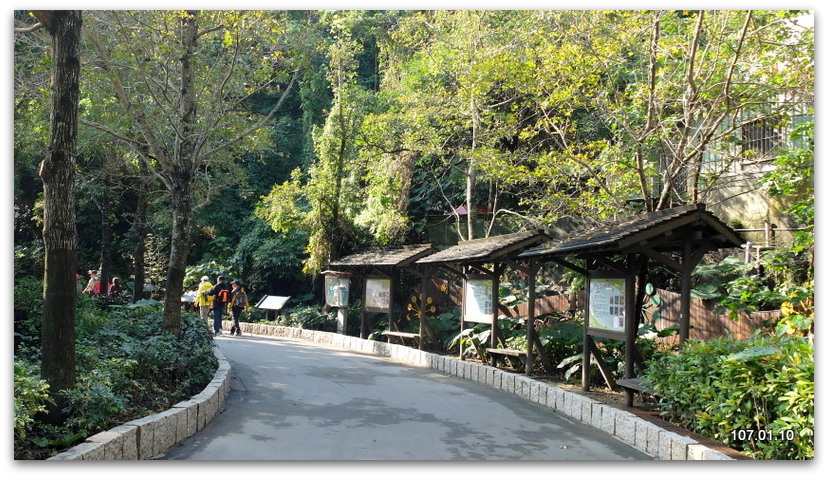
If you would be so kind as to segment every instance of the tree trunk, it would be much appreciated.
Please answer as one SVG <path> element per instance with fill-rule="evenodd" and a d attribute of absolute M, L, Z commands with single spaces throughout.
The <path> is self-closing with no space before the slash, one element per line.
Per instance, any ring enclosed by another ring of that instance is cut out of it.
<path fill-rule="evenodd" d="M 112 241 L 111 207 L 107 199 L 107 193 L 105 190 L 99 206 L 101 213 L 101 232 L 100 255 L 100 266 L 99 277 L 101 285 L 101 294 L 105 296 L 108 294 L 108 285 L 111 281 L 112 275 Z"/>
<path fill-rule="evenodd" d="M 183 282 L 185 277 L 191 228 L 192 209 L 191 188 L 191 180 L 181 179 L 176 182 L 177 186 L 172 193 L 173 209 L 173 217 L 171 247 L 166 280 L 166 292 L 164 306 L 164 314 L 163 327 L 164 331 L 177 336 L 180 334 L 181 310 L 181 297 L 183 293 Z"/>
<path fill-rule="evenodd" d="M 53 423 L 62 423 L 65 400 L 58 392 L 73 388 L 76 382 L 75 331 L 75 310 L 77 297 L 76 278 L 77 240 L 74 189 L 74 168 L 77 131 L 77 111 L 79 94 L 81 11 L 38 11 L 33 13 L 50 33 L 52 40 L 52 104 L 49 148 L 38 172 L 43 182 L 43 235 L 45 250 L 45 264 L 43 298 L 41 374 L 50 387 L 50 395 L 57 402 L 49 407 L 47 419 Z"/>
<path fill-rule="evenodd" d="M 176 139 L 172 169 L 169 180 L 171 189 L 173 212 L 171 247 L 167 274 L 163 330 L 176 336 L 180 335 L 181 309 L 181 299 L 188 255 L 193 208 L 191 195 L 192 183 L 192 173 L 195 164 L 196 142 L 194 131 L 196 119 L 195 68 L 195 50 L 198 33 L 197 12 L 189 11 L 181 19 L 181 75 L 179 107 L 179 127 Z"/>
<path fill-rule="evenodd" d="M 146 178 L 148 174 L 147 168 L 143 161 L 139 161 L 139 165 L 140 187 L 136 207 L 135 222 L 133 226 L 135 235 L 134 256 L 134 282 L 132 303 L 136 302 L 144 298 L 144 293 L 145 271 L 144 262 L 146 247 L 145 234 L 146 236 L 146 221 L 147 199 L 148 188 L 146 182 Z"/>

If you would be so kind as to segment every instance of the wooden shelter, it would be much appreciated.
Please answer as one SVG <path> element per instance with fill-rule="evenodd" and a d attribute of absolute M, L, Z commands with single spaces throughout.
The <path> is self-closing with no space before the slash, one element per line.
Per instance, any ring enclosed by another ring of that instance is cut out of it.
<path fill-rule="evenodd" d="M 587 280 L 587 296 L 583 348 L 582 386 L 586 390 L 590 389 L 589 374 L 590 355 L 594 355 L 604 378 L 613 389 L 617 385 L 603 364 L 593 337 L 603 337 L 625 341 L 625 377 L 616 383 L 626 389 L 628 405 L 632 405 L 632 393 L 646 388 L 636 376 L 634 364 L 641 361 L 635 346 L 640 316 L 636 293 L 645 285 L 636 283 L 651 260 L 678 272 L 681 278 L 681 313 L 679 331 L 681 343 L 689 337 L 691 272 L 706 253 L 724 248 L 739 247 L 744 241 L 736 232 L 707 210 L 704 204 L 694 204 L 633 216 L 610 225 L 586 231 L 558 242 L 549 242 L 522 252 L 517 258 L 532 261 L 553 261 L 584 274 Z M 572 257 L 583 260 L 583 267 L 570 262 Z"/>
<path fill-rule="evenodd" d="M 527 322 L 527 351 L 512 350 L 500 347 L 497 340 L 503 340 L 498 327 L 499 305 L 499 280 L 506 267 L 511 266 L 526 273 L 529 280 L 529 303 L 531 308 L 536 300 L 534 296 L 536 268 L 526 267 L 514 261 L 514 258 L 528 247 L 535 246 L 548 239 L 543 233 L 535 231 L 525 231 L 516 233 L 466 241 L 418 260 L 417 264 L 424 266 L 424 273 L 429 279 L 436 268 L 442 268 L 463 279 L 462 309 L 460 331 L 465 330 L 467 322 L 491 324 L 490 346 L 485 350 L 490 354 L 492 366 L 496 365 L 498 355 L 523 358 L 526 365 L 526 374 L 531 373 L 534 357 L 534 347 L 540 343 L 534 333 L 534 321 L 530 318 Z M 540 354 L 545 366 L 549 366 L 544 354 Z M 461 344 L 460 357 L 463 360 L 463 349 Z"/>
<path fill-rule="evenodd" d="M 399 282 L 399 273 L 404 270 L 423 280 L 423 275 L 415 264 L 417 260 L 436 251 L 431 244 L 418 244 L 414 245 L 389 246 L 373 248 L 341 258 L 330 263 L 330 267 L 352 272 L 354 276 L 362 279 L 363 309 L 360 324 L 360 338 L 366 338 L 366 313 L 388 313 L 389 330 L 383 332 L 386 336 L 398 338 L 401 342 L 405 339 L 415 340 L 422 350 L 424 341 L 420 339 L 426 334 L 433 336 L 421 310 L 419 320 L 419 329 L 417 333 L 400 331 L 395 324 L 393 301 L 396 286 Z M 421 304 L 424 299 L 424 284 L 421 288 Z"/>

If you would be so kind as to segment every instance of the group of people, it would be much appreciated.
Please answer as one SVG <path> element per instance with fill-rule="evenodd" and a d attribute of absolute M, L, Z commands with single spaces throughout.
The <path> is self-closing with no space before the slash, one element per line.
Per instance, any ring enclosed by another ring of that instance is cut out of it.
<path fill-rule="evenodd" d="M 232 315 L 233 324 L 230 330 L 230 335 L 241 336 L 239 322 L 242 312 L 250 308 L 247 295 L 240 281 L 235 279 L 229 283 L 225 276 L 219 275 L 215 285 L 211 284 L 208 276 L 203 276 L 196 295 L 195 305 L 199 307 L 201 318 L 207 322 L 211 310 L 213 315 L 213 324 L 215 337 L 222 335 L 222 318 L 229 311 Z"/>
<path fill-rule="evenodd" d="M 92 295 L 104 295 L 103 285 L 98 276 L 98 270 L 89 270 L 88 274 L 90 277 L 85 288 L 81 292 Z M 118 277 L 114 277 L 105 290 L 105 294 L 109 296 L 117 297 L 122 295 L 125 290 Z"/>

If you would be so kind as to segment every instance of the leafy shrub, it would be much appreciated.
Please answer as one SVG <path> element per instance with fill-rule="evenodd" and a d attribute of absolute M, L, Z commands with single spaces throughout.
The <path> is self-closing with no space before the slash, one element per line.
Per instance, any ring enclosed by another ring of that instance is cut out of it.
<path fill-rule="evenodd" d="M 214 344 L 210 328 L 193 313 L 182 314 L 181 335 L 177 337 L 161 332 L 163 316 L 159 302 L 148 301 L 122 306 L 109 306 L 105 312 L 92 301 L 81 300 L 76 316 L 77 385 L 72 389 L 64 392 L 68 403 L 68 419 L 60 426 L 47 425 L 32 418 L 41 410 L 48 397 L 41 383 L 34 378 L 35 364 L 26 369 L 22 364 L 27 360 L 34 364 L 40 356 L 23 357 L 22 352 L 32 352 L 32 348 L 23 348 L 16 352 L 15 365 L 15 457 L 18 453 L 27 458 L 36 451 L 31 444 L 48 449 L 61 449 L 85 437 L 129 420 L 167 409 L 172 405 L 201 391 L 212 378 L 218 364 L 212 350 Z"/>
<path fill-rule="evenodd" d="M 45 411 L 46 405 L 50 400 L 48 392 L 49 384 L 37 377 L 37 370 L 34 365 L 21 361 L 15 360 L 14 365 L 14 453 L 16 457 L 22 450 L 22 446 L 28 438 L 28 433 L 32 430 L 36 414 Z"/>
<path fill-rule="evenodd" d="M 721 441 L 754 457 L 766 459 L 812 459 L 814 452 L 814 371 L 812 338 L 786 335 L 772 336 L 756 333 L 750 340 L 738 341 L 728 338 L 719 338 L 704 342 L 687 341 L 679 353 L 660 352 L 649 362 L 645 376 L 660 397 L 662 414 L 700 434 Z"/>
<path fill-rule="evenodd" d="M 283 326 L 303 328 L 303 329 L 335 332 L 337 324 L 334 316 L 329 315 L 322 311 L 321 307 L 317 305 L 302 305 L 295 306 L 283 311 L 276 323 Z"/>

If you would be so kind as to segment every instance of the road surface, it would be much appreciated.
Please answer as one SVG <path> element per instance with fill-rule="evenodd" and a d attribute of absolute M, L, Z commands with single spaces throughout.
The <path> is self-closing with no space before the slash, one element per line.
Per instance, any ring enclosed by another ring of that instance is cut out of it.
<path fill-rule="evenodd" d="M 410 366 L 379 357 L 335 349 L 296 340 L 256 336 L 228 337 L 217 337 L 218 347 L 231 364 L 234 376 L 225 409 L 202 431 L 172 448 L 158 459 L 171 460 L 585 460 L 650 460 L 649 456 L 606 433 L 578 422 L 574 422 L 548 409 L 505 392 L 429 369 Z"/>

